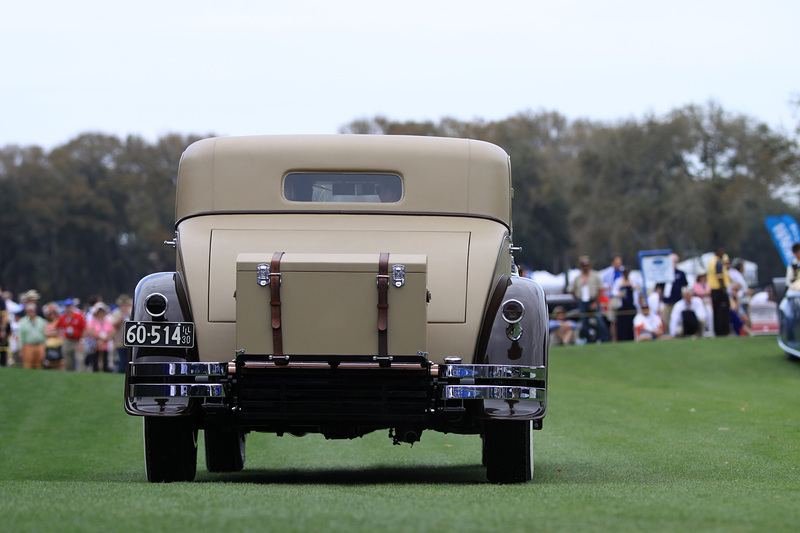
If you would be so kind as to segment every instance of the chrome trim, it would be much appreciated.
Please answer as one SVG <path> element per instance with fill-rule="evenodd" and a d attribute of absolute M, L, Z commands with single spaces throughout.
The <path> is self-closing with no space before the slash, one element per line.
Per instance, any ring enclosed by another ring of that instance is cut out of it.
<path fill-rule="evenodd" d="M 172 248 L 176 248 L 178 244 L 179 233 L 175 230 L 173 240 L 164 240 L 162 244 L 167 245 L 174 247 Z"/>
<path fill-rule="evenodd" d="M 520 322 L 523 318 L 525 314 L 525 307 L 522 302 L 516 299 L 508 299 L 502 303 L 500 313 L 503 320 L 510 324 L 515 324 Z M 513 303 L 519 305 L 521 311 L 519 316 L 516 320 L 512 320 L 506 317 L 505 312 L 508 305 Z"/>
<path fill-rule="evenodd" d="M 519 341 L 523 333 L 523 329 L 519 323 L 508 323 L 506 330 L 506 334 L 509 339 L 514 342 Z"/>
<path fill-rule="evenodd" d="M 158 318 L 166 315 L 166 313 L 169 307 L 169 299 L 162 293 L 155 292 L 150 294 L 145 298 L 144 305 L 144 309 L 150 316 L 154 318 Z M 164 302 L 164 310 L 160 313 L 155 314 L 150 311 L 148 304 L 152 297 L 161 297 Z"/>
<path fill-rule="evenodd" d="M 392 266 L 391 283 L 397 288 L 404 286 L 405 282 L 405 269 L 404 265 L 398 264 Z"/>
<path fill-rule="evenodd" d="M 134 362 L 130 364 L 130 374 L 133 377 L 172 376 L 221 376 L 227 374 L 227 363 L 178 362 Z"/>
<path fill-rule="evenodd" d="M 780 348 L 782 348 L 786 354 L 790 355 L 796 358 L 800 358 L 800 351 L 797 346 L 792 347 L 785 343 L 780 334 L 777 337 L 777 342 Z"/>
<path fill-rule="evenodd" d="M 442 389 L 441 398 L 446 400 L 453 399 L 505 400 L 544 401 L 546 394 L 545 389 L 532 387 L 506 386 L 484 385 L 445 385 Z"/>
<path fill-rule="evenodd" d="M 262 287 L 270 284 L 270 278 L 269 280 L 270 272 L 270 266 L 265 263 L 261 263 L 257 265 L 256 270 L 257 284 Z"/>
<path fill-rule="evenodd" d="M 442 365 L 444 372 L 440 371 L 440 376 L 446 378 L 465 378 L 508 379 L 533 379 L 542 380 L 546 378 L 546 367 L 521 367 L 505 365 Z"/>
<path fill-rule="evenodd" d="M 182 397 L 196 398 L 219 397 L 225 396 L 223 385 L 219 384 L 131 384 L 129 387 L 129 398 L 159 398 Z"/>

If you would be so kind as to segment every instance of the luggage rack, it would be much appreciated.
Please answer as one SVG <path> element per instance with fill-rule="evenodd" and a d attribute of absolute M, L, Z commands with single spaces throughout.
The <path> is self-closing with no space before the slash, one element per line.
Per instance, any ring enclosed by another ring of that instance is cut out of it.
<path fill-rule="evenodd" d="M 322 355 L 310 354 L 295 355 L 287 354 L 278 356 L 270 354 L 247 354 L 242 350 L 238 350 L 232 369 L 229 364 L 228 373 L 234 373 L 245 369 L 293 366 L 304 367 L 357 368 L 375 368 L 418 369 L 429 369 L 434 365 L 429 361 L 427 352 L 419 352 L 415 355 L 344 355 L 326 354 Z"/>

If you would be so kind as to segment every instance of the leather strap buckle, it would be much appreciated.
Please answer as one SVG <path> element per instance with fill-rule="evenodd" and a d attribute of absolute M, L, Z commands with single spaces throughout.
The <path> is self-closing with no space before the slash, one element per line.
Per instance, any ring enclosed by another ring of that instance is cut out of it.
<path fill-rule="evenodd" d="M 389 268 L 389 253 L 381 253 L 379 260 L 379 272 L 377 277 L 378 295 L 378 302 L 377 306 L 378 310 L 378 357 L 388 361 L 388 306 Z"/>
<path fill-rule="evenodd" d="M 275 252 L 272 258 L 269 275 L 270 281 L 269 285 L 270 287 L 271 325 L 273 333 L 273 359 L 276 365 L 283 365 L 288 364 L 288 357 L 285 357 L 283 353 L 281 321 L 281 304 L 280 289 L 281 283 L 280 262 L 285 252 Z"/>

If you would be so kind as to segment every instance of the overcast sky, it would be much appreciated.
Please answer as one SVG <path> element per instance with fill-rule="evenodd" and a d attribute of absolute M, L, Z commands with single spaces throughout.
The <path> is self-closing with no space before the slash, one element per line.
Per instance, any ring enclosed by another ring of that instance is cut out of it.
<path fill-rule="evenodd" d="M 556 110 L 571 119 L 613 120 L 663 114 L 675 108 L 714 99 L 730 112 L 747 114 L 780 130 L 791 131 L 800 119 L 788 101 L 800 93 L 800 3 L 796 0 L 673 0 L 669 2 L 564 0 L 406 0 L 399 2 L 356 0 L 189 0 L 125 1 L 91 0 L 27 0 L 6 3 L 0 11 L 0 143 L 54 147 L 90 130 L 116 135 L 138 134 L 152 140 L 169 132 L 230 135 L 273 133 L 333 133 L 353 119 L 383 115 L 396 120 L 437 120 L 447 115 L 464 120 L 497 120 L 528 110 Z"/>

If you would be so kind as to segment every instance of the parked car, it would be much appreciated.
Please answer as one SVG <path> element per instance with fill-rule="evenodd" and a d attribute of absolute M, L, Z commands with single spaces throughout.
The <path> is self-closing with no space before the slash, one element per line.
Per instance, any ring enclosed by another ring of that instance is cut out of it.
<path fill-rule="evenodd" d="M 126 373 L 125 410 L 144 419 L 145 471 L 150 482 L 192 480 L 196 474 L 198 430 L 203 432 L 208 471 L 236 472 L 244 467 L 246 436 L 250 431 L 297 435 L 320 433 L 332 440 L 353 438 L 384 429 L 395 443 L 415 443 L 425 430 L 481 436 L 488 480 L 503 483 L 530 481 L 534 472 L 532 430 L 541 429 L 547 406 L 548 315 L 544 292 L 534 281 L 515 275 L 511 226 L 511 178 L 509 156 L 496 145 L 472 140 L 423 137 L 334 135 L 330 136 L 264 136 L 204 139 L 190 146 L 183 155 L 178 172 L 175 233 L 176 271 L 150 274 L 136 287 L 132 319 L 124 325 L 129 357 Z"/>
<path fill-rule="evenodd" d="M 762 302 L 751 302 L 748 308 L 751 331 L 753 336 L 766 335 L 778 335 L 780 332 L 780 326 L 779 313 L 776 302 L 771 301 L 766 301 Z"/>
<path fill-rule="evenodd" d="M 777 343 L 790 361 L 796 361 L 800 360 L 800 318 L 800 295 L 795 291 L 790 291 L 785 278 L 781 277 L 777 277 L 772 279 L 772 287 L 775 298 L 779 303 L 778 308 L 779 332 L 777 339 Z"/>

